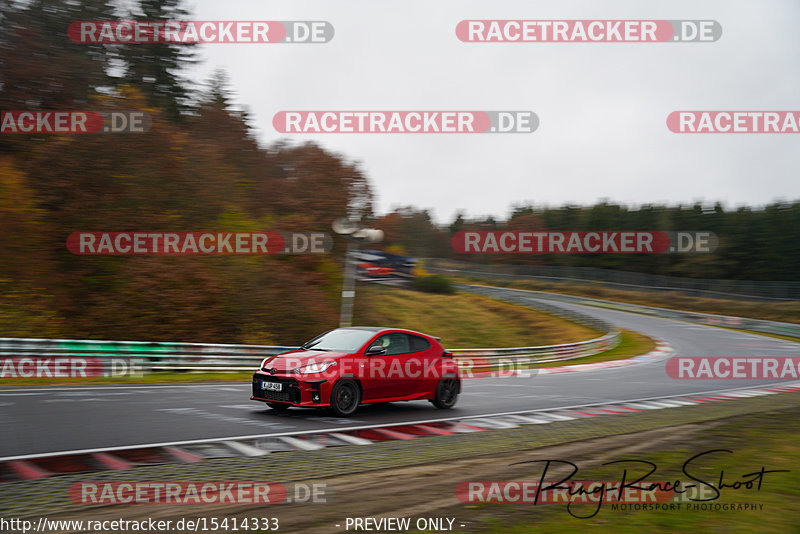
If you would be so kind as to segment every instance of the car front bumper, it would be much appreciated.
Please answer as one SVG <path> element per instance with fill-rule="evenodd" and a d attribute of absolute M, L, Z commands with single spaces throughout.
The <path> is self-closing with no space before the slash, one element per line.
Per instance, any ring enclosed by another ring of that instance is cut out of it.
<path fill-rule="evenodd" d="M 274 375 L 262 371 L 258 371 L 253 375 L 251 400 L 280 403 L 296 406 L 319 407 L 329 407 L 330 390 L 331 386 L 326 379 L 311 378 L 305 379 L 300 379 L 295 375 Z M 264 388 L 263 383 L 273 384 L 271 389 Z M 280 389 L 272 389 L 277 386 Z"/>

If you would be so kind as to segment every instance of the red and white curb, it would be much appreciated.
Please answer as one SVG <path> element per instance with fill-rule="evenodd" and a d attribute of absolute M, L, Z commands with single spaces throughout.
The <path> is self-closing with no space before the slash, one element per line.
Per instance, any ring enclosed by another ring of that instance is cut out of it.
<path fill-rule="evenodd" d="M 646 354 L 626 359 L 599 362 L 587 364 L 580 364 L 551 367 L 546 367 L 515 370 L 485 371 L 476 371 L 466 372 L 461 375 L 460 379 L 499 378 L 505 378 L 534 377 L 538 375 L 555 374 L 572 372 L 595 371 L 651 362 L 667 357 L 674 352 L 673 347 L 664 341 L 656 339 L 656 347 Z"/>
<path fill-rule="evenodd" d="M 419 422 L 374 426 L 356 426 L 327 431 L 290 432 L 280 434 L 255 435 L 99 449 L 70 451 L 0 458 L 0 482 L 40 479 L 65 474 L 127 469 L 140 466 L 200 462 L 211 458 L 263 456 L 275 452 L 297 450 L 314 450 L 326 447 L 349 445 L 367 445 L 377 442 L 397 440 L 411 440 L 426 436 L 449 435 L 512 428 L 535 424 L 547 424 L 552 422 L 695 405 L 790 392 L 800 391 L 800 381 L 787 384 L 714 391 L 683 395 L 601 403 L 547 409 L 439 419 Z"/>
<path fill-rule="evenodd" d="M 663 358 L 674 352 L 673 347 L 664 341 L 660 340 L 656 340 L 656 346 L 653 350 L 646 354 L 626 359 L 601 362 L 586 364 L 581 364 L 544 368 L 538 369 L 538 374 L 550 374 L 570 372 L 593 371 L 612 368 L 617 368 L 642 363 L 646 363 Z"/>

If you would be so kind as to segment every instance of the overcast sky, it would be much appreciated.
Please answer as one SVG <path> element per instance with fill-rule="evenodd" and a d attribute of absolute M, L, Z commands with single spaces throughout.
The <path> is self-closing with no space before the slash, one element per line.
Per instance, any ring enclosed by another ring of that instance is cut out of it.
<path fill-rule="evenodd" d="M 415 0 L 401 1 L 349 0 L 193 0 L 187 3 L 195 20 L 326 20 L 335 27 L 335 37 L 327 44 L 206 44 L 198 48 L 201 62 L 190 74 L 191 79 L 204 80 L 218 67 L 228 72 L 237 103 L 249 109 L 259 137 L 265 145 L 283 137 L 295 142 L 311 140 L 360 164 L 375 190 L 379 214 L 404 204 L 431 210 L 437 222 L 446 223 L 462 208 L 468 216 L 507 217 L 513 204 L 591 204 L 603 198 L 627 204 L 721 202 L 730 207 L 800 199 L 800 136 L 772 134 L 698 135 L 674 134 L 667 129 L 666 116 L 674 110 L 800 110 L 800 41 L 796 32 L 800 18 L 800 1 L 648 1 Z M 384 134 L 281 135 L 271 126 L 274 113 L 286 110 L 533 110 L 541 121 L 535 133 L 498 135 Z M 456 23 L 466 19 L 714 19 L 722 25 L 722 39 L 712 43 L 464 43 L 455 38 Z"/>

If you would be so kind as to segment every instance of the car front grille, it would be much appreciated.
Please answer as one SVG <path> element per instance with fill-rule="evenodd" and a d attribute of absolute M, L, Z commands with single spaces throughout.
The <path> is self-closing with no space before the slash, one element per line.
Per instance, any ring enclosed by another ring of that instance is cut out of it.
<path fill-rule="evenodd" d="M 293 379 L 285 379 L 274 377 L 254 377 L 252 387 L 253 396 L 257 398 L 273 401 L 279 401 L 296 403 L 300 403 L 300 390 L 297 381 Z M 282 391 L 266 390 L 261 387 L 262 382 L 282 383 Z"/>

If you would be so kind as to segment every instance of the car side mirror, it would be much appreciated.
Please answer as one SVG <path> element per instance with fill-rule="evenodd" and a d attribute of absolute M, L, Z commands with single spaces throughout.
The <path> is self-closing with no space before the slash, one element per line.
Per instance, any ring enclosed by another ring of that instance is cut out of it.
<path fill-rule="evenodd" d="M 371 345 L 367 350 L 365 354 L 368 356 L 379 355 L 383 354 L 386 352 L 386 348 L 384 346 L 380 345 Z"/>

